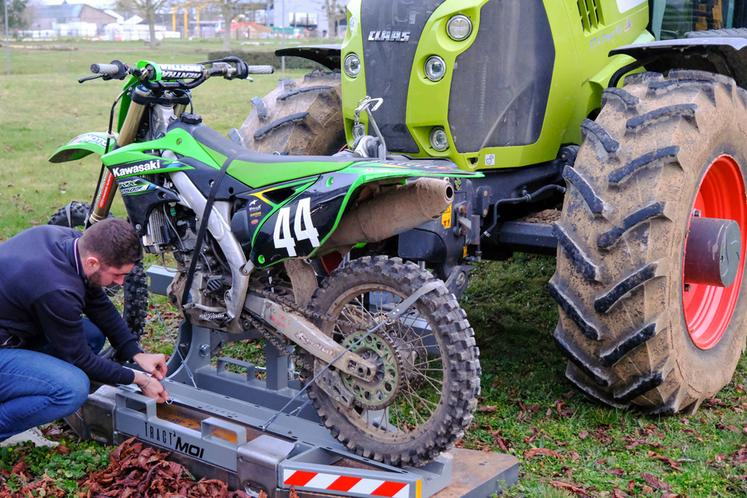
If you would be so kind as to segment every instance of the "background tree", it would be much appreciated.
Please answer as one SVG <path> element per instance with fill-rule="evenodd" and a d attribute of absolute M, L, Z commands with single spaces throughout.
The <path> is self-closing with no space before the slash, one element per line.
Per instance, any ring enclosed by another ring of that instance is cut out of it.
<path fill-rule="evenodd" d="M 0 0 L 0 30 L 4 30 L 2 33 L 4 37 L 5 15 L 6 5 L 2 5 L 4 1 L 7 1 L 8 29 L 11 32 L 28 27 L 28 19 L 26 15 L 25 16 L 28 0 Z"/>
<path fill-rule="evenodd" d="M 214 0 L 210 1 L 220 9 L 221 17 L 224 22 L 223 39 L 223 46 L 224 50 L 230 49 L 231 41 L 231 22 L 240 14 L 250 11 L 262 10 L 267 8 L 267 1 L 227 0 Z"/>
<path fill-rule="evenodd" d="M 155 48 L 158 44 L 155 34 L 156 13 L 166 4 L 168 0 L 117 0 L 117 7 L 128 12 L 132 12 L 144 18 L 148 24 L 149 30 L 149 43 L 151 48 Z"/>
<path fill-rule="evenodd" d="M 344 3 L 342 3 L 337 0 L 324 0 L 324 7 L 327 18 L 327 23 L 328 25 L 327 30 L 328 36 L 333 38 L 338 36 L 337 27 L 339 21 L 345 18 L 345 8 Z"/>

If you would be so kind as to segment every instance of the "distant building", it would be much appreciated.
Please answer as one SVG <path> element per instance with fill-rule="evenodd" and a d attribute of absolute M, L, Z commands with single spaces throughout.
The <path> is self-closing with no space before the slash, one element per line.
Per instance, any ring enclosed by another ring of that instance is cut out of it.
<path fill-rule="evenodd" d="M 303 30 L 311 32 L 320 37 L 330 36 L 328 18 L 324 0 L 269 0 L 267 13 L 268 23 L 277 30 L 299 31 Z M 349 0 L 337 0 L 338 7 L 344 7 Z M 338 28 L 338 34 L 342 31 Z"/>
<path fill-rule="evenodd" d="M 33 9 L 33 13 L 30 25 L 31 36 L 37 38 L 57 37 L 61 36 L 84 37 L 88 38 L 103 35 L 105 26 L 116 21 L 116 17 L 102 10 L 86 4 L 70 4 L 65 3 L 58 5 L 36 5 Z"/>

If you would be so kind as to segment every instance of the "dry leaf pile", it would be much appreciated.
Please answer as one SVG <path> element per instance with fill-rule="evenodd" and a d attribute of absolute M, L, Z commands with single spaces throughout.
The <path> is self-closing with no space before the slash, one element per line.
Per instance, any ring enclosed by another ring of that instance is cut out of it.
<path fill-rule="evenodd" d="M 167 461 L 168 452 L 162 451 L 146 446 L 132 438 L 119 445 L 110 455 L 110 463 L 108 467 L 92 474 L 81 484 L 82 488 L 89 488 L 81 497 L 89 498 L 201 498 L 205 497 L 218 498 L 248 498 L 243 491 L 229 491 L 225 482 L 217 480 L 201 480 L 196 482 L 184 466 L 175 462 Z"/>

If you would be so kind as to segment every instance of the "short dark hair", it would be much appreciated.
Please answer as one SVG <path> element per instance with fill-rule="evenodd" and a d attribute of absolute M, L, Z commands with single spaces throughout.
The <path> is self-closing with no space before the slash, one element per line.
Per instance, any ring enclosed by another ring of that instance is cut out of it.
<path fill-rule="evenodd" d="M 108 218 L 94 224 L 85 231 L 79 241 L 81 251 L 97 256 L 104 265 L 111 267 L 121 267 L 125 265 L 137 263 L 142 258 L 142 251 L 138 235 L 131 225 L 124 219 Z"/>

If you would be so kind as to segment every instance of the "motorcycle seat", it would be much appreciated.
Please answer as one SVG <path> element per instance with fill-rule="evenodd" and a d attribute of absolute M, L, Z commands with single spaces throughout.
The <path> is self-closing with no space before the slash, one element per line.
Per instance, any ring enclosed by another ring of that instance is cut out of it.
<path fill-rule="evenodd" d="M 247 149 L 205 125 L 199 124 L 188 124 L 181 121 L 176 121 L 170 125 L 169 130 L 180 128 L 187 132 L 205 148 L 214 157 L 221 160 L 233 159 L 228 169 L 228 174 L 254 187 L 258 187 L 295 179 L 301 177 L 322 174 L 341 170 L 358 161 L 371 161 L 363 158 L 324 156 L 291 156 L 261 153 Z M 266 164 L 278 165 L 276 167 L 260 167 Z"/>

